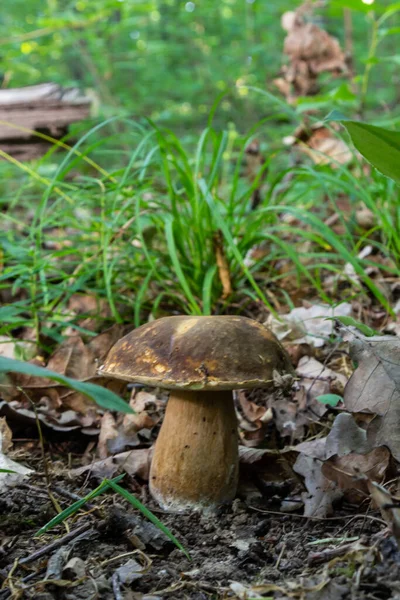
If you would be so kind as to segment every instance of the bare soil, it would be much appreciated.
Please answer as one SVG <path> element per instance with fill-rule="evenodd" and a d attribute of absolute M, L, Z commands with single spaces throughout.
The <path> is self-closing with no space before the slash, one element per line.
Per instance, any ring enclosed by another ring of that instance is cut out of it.
<path fill-rule="evenodd" d="M 97 598 L 107 600 L 152 600 L 165 598 L 203 600 L 230 598 L 293 598 L 331 600 L 350 598 L 354 600 L 400 598 L 400 555 L 395 540 L 387 533 L 379 514 L 357 506 L 343 505 L 336 507 L 334 519 L 309 520 L 298 513 L 285 514 L 277 512 L 271 489 L 256 500 L 237 499 L 214 514 L 165 514 L 156 507 L 149 496 L 146 484 L 125 477 L 123 485 L 135 493 L 170 529 L 190 554 L 191 562 L 163 534 L 119 496 L 109 492 L 99 497 L 64 524 L 39 537 L 34 537 L 35 532 L 55 515 L 55 501 L 63 510 L 76 499 L 74 495 L 85 495 L 99 483 L 83 476 L 74 480 L 54 473 L 68 470 L 68 452 L 55 456 L 49 488 L 43 473 L 0 496 L 0 579 L 3 583 L 0 599 L 39 598 L 43 600 L 84 600 Z M 31 454 L 38 472 L 38 458 Z"/>

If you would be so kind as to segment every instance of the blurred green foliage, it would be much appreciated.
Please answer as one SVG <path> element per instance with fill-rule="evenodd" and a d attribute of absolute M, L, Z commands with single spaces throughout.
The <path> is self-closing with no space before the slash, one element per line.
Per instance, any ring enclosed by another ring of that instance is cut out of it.
<path fill-rule="evenodd" d="M 122 115 L 147 117 L 184 130 L 196 125 L 203 126 L 216 98 L 225 93 L 216 117 L 219 123 L 235 122 L 243 130 L 270 112 L 267 100 L 239 85 L 255 86 L 277 94 L 273 81 L 282 63 L 282 50 L 285 34 L 279 23 L 283 12 L 296 8 L 301 3 L 295 0 L 268 2 L 261 0 L 182 0 L 99 0 L 95 3 L 89 0 L 15 0 L 3 8 L 0 26 L 0 52 L 4 83 L 8 88 L 50 80 L 65 85 L 77 85 L 88 90 L 97 98 L 101 116 Z M 360 80 L 366 67 L 372 71 L 366 106 L 385 105 L 396 102 L 396 85 L 399 81 L 397 43 L 398 35 L 396 6 L 384 0 L 374 3 L 373 8 L 360 0 L 333 0 L 315 11 L 314 20 L 345 44 L 343 12 L 349 6 L 352 10 L 355 71 Z M 372 52 L 375 16 L 381 15 L 389 6 L 394 8 L 375 39 L 380 52 Z M 324 91 L 333 93 L 344 82 L 327 75 L 324 79 Z"/>
<path fill-rule="evenodd" d="M 266 111 L 266 101 L 242 88 L 238 94 L 232 92 L 236 85 L 244 84 L 274 90 L 272 79 L 278 73 L 282 60 L 284 33 L 280 26 L 280 18 L 283 12 L 294 8 L 299 4 L 293 0 L 267 2 L 259 0 L 204 0 L 192 2 L 177 0 L 155 0 L 144 2 L 133 0 L 100 0 L 94 3 L 90 0 L 17 0 L 7 3 L 0 25 L 0 50 L 7 87 L 31 84 L 49 80 L 65 85 L 76 85 L 94 90 L 99 99 L 102 116 L 121 114 L 146 116 L 169 124 L 178 123 L 182 127 L 204 122 L 217 96 L 225 91 L 227 95 L 221 103 L 218 118 L 223 122 L 231 121 L 248 125 L 258 120 Z M 324 26 L 342 39 L 342 9 L 334 7 L 324 13 Z M 357 18 L 365 25 L 365 16 L 361 12 Z M 362 40 L 365 45 L 365 27 Z"/>

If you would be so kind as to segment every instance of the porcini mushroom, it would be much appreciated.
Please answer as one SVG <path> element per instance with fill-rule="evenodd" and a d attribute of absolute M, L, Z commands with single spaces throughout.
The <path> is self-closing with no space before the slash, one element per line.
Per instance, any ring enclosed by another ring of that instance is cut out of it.
<path fill-rule="evenodd" d="M 159 319 L 137 328 L 117 342 L 111 350 L 100 372 L 106 376 L 171 390 L 163 423 L 156 442 L 150 473 L 150 492 L 162 508 L 177 512 L 190 508 L 205 509 L 231 501 L 236 493 L 238 474 L 238 446 L 237 423 L 232 394 L 233 389 L 264 387 L 271 383 L 274 369 L 281 373 L 292 370 L 288 356 L 274 335 L 261 324 L 251 319 L 235 316 L 174 316 Z"/>

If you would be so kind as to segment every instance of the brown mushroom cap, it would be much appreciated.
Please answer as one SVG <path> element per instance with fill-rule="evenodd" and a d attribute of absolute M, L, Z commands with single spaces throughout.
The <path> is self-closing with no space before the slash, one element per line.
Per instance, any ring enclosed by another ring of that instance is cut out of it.
<path fill-rule="evenodd" d="M 117 342 L 108 355 L 105 363 L 100 369 L 100 373 L 112 377 L 156 387 L 171 389 L 202 390 L 206 391 L 264 387 L 272 382 L 273 370 L 280 372 L 292 372 L 292 367 L 286 353 L 274 335 L 260 323 L 248 318 L 236 316 L 176 316 L 162 318 L 146 324 L 134 330 Z"/>

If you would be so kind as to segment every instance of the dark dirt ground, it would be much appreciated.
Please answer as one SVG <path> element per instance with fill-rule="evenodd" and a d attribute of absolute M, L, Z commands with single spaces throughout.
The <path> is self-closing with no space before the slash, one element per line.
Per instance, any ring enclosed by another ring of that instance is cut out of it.
<path fill-rule="evenodd" d="M 288 598 L 334 600 L 350 598 L 354 600 L 400 599 L 400 555 L 378 512 L 343 504 L 336 507 L 334 518 L 310 520 L 297 513 L 281 514 L 276 510 L 277 490 L 270 490 L 247 502 L 239 497 L 230 505 L 213 514 L 167 514 L 160 511 L 148 496 L 147 485 L 125 476 L 123 486 L 135 493 L 171 530 L 191 555 L 191 562 L 157 529 L 118 495 L 107 492 L 67 521 L 72 540 L 63 524 L 37 538 L 33 534 L 55 514 L 50 492 L 63 510 L 76 499 L 73 494 L 85 495 L 99 483 L 84 475 L 73 480 L 65 476 L 73 453 L 69 455 L 64 446 L 63 454 L 52 453 L 52 470 L 49 489 L 39 466 L 40 458 L 36 450 L 25 463 L 35 464 L 36 476 L 0 496 L 0 574 L 2 585 L 0 600 L 30 598 L 70 600 L 86 599 L 123 600 L 152 600 L 165 598 L 203 600 L 230 598 Z"/>

